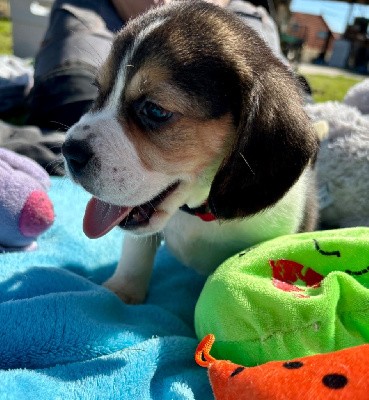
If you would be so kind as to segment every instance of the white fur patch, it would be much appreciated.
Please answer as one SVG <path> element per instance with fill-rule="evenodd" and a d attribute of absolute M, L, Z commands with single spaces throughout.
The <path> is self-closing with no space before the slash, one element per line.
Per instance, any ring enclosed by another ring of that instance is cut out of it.
<path fill-rule="evenodd" d="M 135 39 L 132 48 L 128 50 L 120 65 L 119 70 L 116 81 L 109 97 L 106 104 L 101 112 L 103 113 L 108 110 L 112 110 L 115 115 L 117 114 L 119 103 L 120 105 L 120 99 L 124 90 L 124 87 L 126 83 L 126 72 L 128 68 L 135 66 L 130 63 L 140 43 L 156 29 L 164 23 L 166 19 L 162 18 L 154 21 L 139 33 Z"/>
<path fill-rule="evenodd" d="M 133 145 L 128 138 L 118 120 L 119 107 L 126 83 L 126 73 L 135 52 L 142 40 L 163 23 L 165 19 L 160 19 L 155 21 L 140 32 L 131 48 L 121 62 L 114 85 L 108 98 L 101 110 L 88 112 L 67 132 L 67 139 L 80 140 L 86 140 L 99 162 L 95 172 L 90 178 L 91 183 L 82 185 L 94 195 L 109 203 L 127 206 L 136 206 L 149 201 L 174 182 L 174 178 L 159 172 L 149 171 L 143 166 Z M 82 129 L 88 125 L 90 129 Z"/>
<path fill-rule="evenodd" d="M 170 219 L 164 231 L 165 240 L 172 253 L 186 265 L 191 267 L 204 274 L 209 274 L 213 271 L 227 258 L 246 248 L 270 239 L 297 231 L 300 226 L 306 199 L 307 181 L 310 177 L 311 172 L 308 168 L 284 197 L 273 206 L 250 217 L 228 221 L 220 221 L 204 222 L 198 217 L 179 211 Z"/>

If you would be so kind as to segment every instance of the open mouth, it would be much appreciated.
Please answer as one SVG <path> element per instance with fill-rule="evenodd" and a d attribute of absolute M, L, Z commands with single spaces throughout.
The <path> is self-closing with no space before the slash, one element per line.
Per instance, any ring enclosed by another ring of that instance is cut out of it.
<path fill-rule="evenodd" d="M 118 225 L 125 229 L 132 229 L 144 226 L 148 224 L 158 205 L 164 201 L 178 186 L 180 182 L 176 182 L 157 195 L 155 198 L 143 204 L 133 207 L 118 206 L 107 203 L 94 197 L 88 202 L 86 209 L 83 224 L 84 233 L 90 238 L 97 238 L 102 236 L 109 232 L 111 229 Z"/>
<path fill-rule="evenodd" d="M 132 228 L 144 225 L 147 225 L 151 217 L 156 211 L 156 207 L 168 197 L 178 186 L 180 182 L 176 182 L 176 183 L 170 186 L 150 201 L 139 206 L 134 207 L 129 213 L 118 225 L 125 229 Z"/>

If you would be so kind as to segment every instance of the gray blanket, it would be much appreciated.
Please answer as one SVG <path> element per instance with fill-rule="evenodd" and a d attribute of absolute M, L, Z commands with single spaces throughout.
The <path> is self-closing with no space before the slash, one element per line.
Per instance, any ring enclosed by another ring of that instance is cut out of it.
<path fill-rule="evenodd" d="M 61 159 L 61 146 L 64 140 L 65 134 L 57 132 L 52 132 L 46 133 L 41 131 L 38 127 L 34 126 L 19 127 L 19 126 L 12 125 L 0 120 L 0 147 L 7 148 L 21 154 L 29 157 L 39 163 L 51 175 L 59 176 L 64 175 L 63 165 Z"/>

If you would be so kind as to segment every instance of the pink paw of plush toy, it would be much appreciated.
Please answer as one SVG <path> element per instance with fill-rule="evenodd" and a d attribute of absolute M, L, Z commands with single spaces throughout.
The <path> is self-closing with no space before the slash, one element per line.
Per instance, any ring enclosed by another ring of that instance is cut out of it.
<path fill-rule="evenodd" d="M 51 226 L 54 220 L 54 213 L 53 206 L 46 192 L 50 185 L 50 178 L 46 171 L 35 162 L 27 157 L 18 154 L 12 151 L 0 147 L 0 252 L 19 250 L 30 250 L 36 248 L 36 241 L 37 237 Z"/>

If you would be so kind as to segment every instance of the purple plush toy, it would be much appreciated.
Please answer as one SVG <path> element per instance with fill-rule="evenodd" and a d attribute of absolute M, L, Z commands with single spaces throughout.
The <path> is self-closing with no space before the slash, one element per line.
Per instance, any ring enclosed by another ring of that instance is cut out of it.
<path fill-rule="evenodd" d="M 46 192 L 50 185 L 50 178 L 46 171 L 35 162 L 27 157 L 18 154 L 12 151 L 0 147 L 0 251 L 19 250 L 33 249 L 35 246 L 35 241 L 37 237 L 51 226 L 54 220 L 54 213 L 52 204 Z"/>

